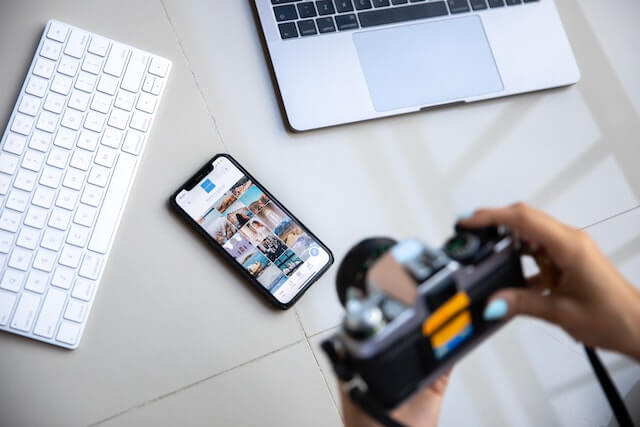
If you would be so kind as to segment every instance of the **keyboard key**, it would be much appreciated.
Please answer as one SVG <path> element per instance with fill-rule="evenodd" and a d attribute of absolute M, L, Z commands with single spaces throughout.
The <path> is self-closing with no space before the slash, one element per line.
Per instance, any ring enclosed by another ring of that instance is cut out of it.
<path fill-rule="evenodd" d="M 8 254 L 11 248 L 13 241 L 14 234 L 3 231 L 0 231 L 0 253 Z"/>
<path fill-rule="evenodd" d="M 0 326 L 5 326 L 9 321 L 10 316 L 17 297 L 15 294 L 0 291 Z"/>
<path fill-rule="evenodd" d="M 29 274 L 24 288 L 34 292 L 42 294 L 46 288 L 48 281 L 48 274 L 37 270 L 32 270 Z"/>
<path fill-rule="evenodd" d="M 64 96 L 54 93 L 49 93 L 44 104 L 43 109 L 44 109 L 53 113 L 60 114 L 62 113 L 66 100 Z"/>
<path fill-rule="evenodd" d="M 145 132 L 149 129 L 151 122 L 151 115 L 147 114 L 140 111 L 134 111 L 129 126 L 133 129 L 139 130 L 140 131 Z"/>
<path fill-rule="evenodd" d="M 4 209 L 0 217 L 0 229 L 8 231 L 14 233 L 17 231 L 19 226 L 21 222 L 21 215 L 15 212 Z"/>
<path fill-rule="evenodd" d="M 141 93 L 136 104 L 136 108 L 147 113 L 151 114 L 154 112 L 157 100 L 157 97 L 145 93 Z"/>
<path fill-rule="evenodd" d="M 385 7 L 390 5 L 390 4 L 389 0 L 372 0 L 373 6 L 377 8 L 378 7 Z"/>
<path fill-rule="evenodd" d="M 86 254 L 81 267 L 78 274 L 82 277 L 94 280 L 98 278 L 101 268 L 103 257 L 90 251 Z"/>
<path fill-rule="evenodd" d="M 59 264 L 75 269 L 79 266 L 82 255 L 82 250 L 78 248 L 69 245 L 65 245 L 62 250 L 60 255 Z"/>
<path fill-rule="evenodd" d="M 89 45 L 88 51 L 99 56 L 104 57 L 108 50 L 109 45 L 109 41 L 100 36 L 93 35 L 93 36 Z"/>
<path fill-rule="evenodd" d="M 314 3 L 310 1 L 308 2 L 298 3 L 297 5 L 299 16 L 302 19 L 317 16 L 315 8 Z"/>
<path fill-rule="evenodd" d="M 102 197 L 103 189 L 99 187 L 89 184 L 87 184 L 82 194 L 81 202 L 90 206 L 97 207 L 99 206 Z"/>
<path fill-rule="evenodd" d="M 27 212 L 25 219 L 25 225 L 27 225 L 39 229 L 43 228 L 45 224 L 47 219 L 48 211 L 39 207 L 35 206 L 31 206 Z"/>
<path fill-rule="evenodd" d="M 109 173 L 108 169 L 98 165 L 94 165 L 91 169 L 90 174 L 89 172 L 88 182 L 98 186 L 103 187 L 107 184 Z"/>
<path fill-rule="evenodd" d="M 90 74 L 86 72 L 82 71 L 78 76 L 74 87 L 82 91 L 89 92 L 87 93 L 93 92 L 97 81 L 97 76 Z"/>
<path fill-rule="evenodd" d="M 89 103 L 90 97 L 88 93 L 83 92 L 79 90 L 73 90 L 69 99 L 68 105 L 69 107 L 82 112 L 86 111 Z M 100 93 L 95 95 L 101 95 Z"/>
<path fill-rule="evenodd" d="M 27 93 L 35 96 L 42 97 L 45 95 L 48 85 L 48 81 L 42 78 L 35 76 L 31 76 L 25 90 Z"/>
<path fill-rule="evenodd" d="M 118 219 L 120 210 L 126 195 L 127 188 L 135 170 L 135 166 L 137 161 L 136 157 L 123 153 L 120 156 L 114 170 L 109 189 L 108 189 L 103 202 L 100 215 L 94 229 L 88 248 L 93 251 L 103 254 L 105 254 L 109 246 L 115 225 Z"/>
<path fill-rule="evenodd" d="M 16 114 L 13 121 L 11 128 L 12 131 L 21 134 L 26 135 L 30 135 L 34 122 L 34 118 L 23 114 Z"/>
<path fill-rule="evenodd" d="M 108 75 L 102 75 L 99 81 L 97 88 L 98 91 L 111 95 L 115 95 L 118 87 L 118 79 Z"/>
<path fill-rule="evenodd" d="M 121 90 L 116 97 L 114 104 L 114 106 L 123 110 L 128 111 L 132 110 L 135 102 L 136 95 L 129 92 Z M 152 83 L 149 87 L 147 92 L 150 92 L 152 87 Z M 288 24 L 280 24 L 283 25 L 290 25 Z M 147 94 L 141 94 L 142 96 Z"/>
<path fill-rule="evenodd" d="M 392 4 L 395 5 L 405 4 L 408 3 L 408 0 L 391 0 Z"/>
<path fill-rule="evenodd" d="M 148 56 L 140 52 L 133 52 L 130 58 L 124 75 L 122 79 L 121 88 L 128 91 L 136 93 L 139 91 L 148 61 Z"/>
<path fill-rule="evenodd" d="M 370 11 L 360 12 L 358 16 L 362 27 L 368 27 L 388 24 L 415 20 L 440 16 L 447 15 L 448 11 L 444 1 L 436 1 L 425 3 L 412 5 L 400 8 L 376 9 Z"/>
<path fill-rule="evenodd" d="M 86 116 L 84 124 L 84 128 L 93 131 L 100 133 L 103 129 L 106 118 L 106 115 L 95 111 L 89 111 Z"/>
<path fill-rule="evenodd" d="M 55 196 L 55 191 L 45 187 L 38 187 L 35 192 L 32 200 L 32 204 L 42 207 L 47 209 L 51 207 Z"/>
<path fill-rule="evenodd" d="M 42 58 L 38 58 L 35 63 L 33 69 L 33 74 L 42 77 L 46 79 L 50 79 L 54 72 L 55 66 L 55 62 Z"/>
<path fill-rule="evenodd" d="M 77 144 L 77 147 L 90 151 L 95 151 L 99 141 L 100 134 L 89 130 L 83 129 L 80 134 Z"/>
<path fill-rule="evenodd" d="M 29 171 L 25 169 L 21 169 L 16 176 L 15 182 L 14 183 L 14 187 L 26 191 L 30 193 L 32 191 L 37 180 L 37 174 L 33 172 Z"/>
<path fill-rule="evenodd" d="M 52 229 L 46 229 L 41 244 L 42 247 L 56 251 L 59 251 L 64 241 L 64 233 L 58 230 Z"/>
<path fill-rule="evenodd" d="M 67 161 L 69 156 L 69 151 L 55 147 L 50 151 L 46 164 L 62 169 L 67 165 Z"/>
<path fill-rule="evenodd" d="M 24 280 L 25 274 L 24 272 L 9 268 L 5 272 L 0 283 L 0 288 L 2 288 L 14 292 L 18 292 L 20 289 Z"/>
<path fill-rule="evenodd" d="M 55 132 L 58 122 L 59 115 L 51 113 L 47 111 L 43 111 L 40 115 L 37 122 L 36 127 L 38 129 L 51 133 Z"/>
<path fill-rule="evenodd" d="M 336 30 L 334 22 L 332 17 L 322 17 L 324 18 L 320 18 L 316 19 L 316 23 L 319 31 L 321 33 L 335 32 Z"/>
<path fill-rule="evenodd" d="M 347 14 L 345 15 L 337 15 L 335 18 L 336 23 L 339 31 L 349 30 L 358 28 L 358 22 L 354 14 Z"/>
<path fill-rule="evenodd" d="M 63 289 L 70 289 L 75 275 L 75 271 L 71 269 L 64 267 L 57 267 L 54 272 L 51 282 L 52 285 Z"/>
<path fill-rule="evenodd" d="M 58 208 L 54 208 L 49 219 L 48 226 L 58 229 L 62 231 L 66 231 L 71 217 L 71 213 L 65 210 Z"/>
<path fill-rule="evenodd" d="M 29 143 L 29 147 L 36 150 L 43 152 L 47 152 L 51 143 L 52 137 L 51 133 L 39 131 L 35 131 L 32 136 Z"/>
<path fill-rule="evenodd" d="M 41 168 L 44 161 L 44 154 L 33 150 L 27 150 L 22 163 L 22 167 L 36 172 L 40 171 Z"/>
<path fill-rule="evenodd" d="M 487 9 L 487 7 L 486 0 L 470 0 L 470 3 L 473 10 L 480 10 Z"/>
<path fill-rule="evenodd" d="M 0 173 L 0 194 L 4 195 L 5 194 L 7 193 L 9 188 L 11 184 L 11 178 L 8 174 Z"/>
<path fill-rule="evenodd" d="M 50 40 L 44 40 L 42 47 L 40 51 L 40 55 L 44 57 L 52 60 L 57 61 L 60 55 L 62 48 L 62 44 L 56 41 Z"/>
<path fill-rule="evenodd" d="M 26 271 L 30 263 L 32 255 L 32 251 L 21 248 L 14 248 L 10 257 L 9 261 L 8 266 L 14 268 L 18 270 Z"/>
<path fill-rule="evenodd" d="M 38 230 L 28 227 L 23 227 L 20 232 L 20 233 L 16 242 L 17 245 L 28 249 L 33 250 L 36 248 L 40 233 Z"/>
<path fill-rule="evenodd" d="M 55 189 L 59 187 L 60 181 L 62 178 L 62 171 L 56 168 L 45 166 L 45 167 L 41 176 L 39 183 L 43 185 Z"/>
<path fill-rule="evenodd" d="M 55 340 L 71 345 L 75 345 L 78 339 L 80 332 L 80 325 L 75 323 L 67 322 L 63 322 L 60 327 L 57 335 Z"/>
<path fill-rule="evenodd" d="M 25 136 L 14 133 L 10 133 L 8 137 L 6 138 L 4 146 L 1 148 L 5 151 L 18 155 L 22 154 L 26 145 L 27 140 Z"/>
<path fill-rule="evenodd" d="M 67 109 L 64 113 L 63 118 L 61 122 L 61 125 L 67 128 L 74 130 L 79 130 L 82 122 L 83 116 L 81 112 L 70 109 Z"/>
<path fill-rule="evenodd" d="M 99 74 L 102 66 L 103 59 L 96 55 L 91 54 L 87 54 L 83 61 L 81 69 L 84 71 L 94 74 Z"/>
<path fill-rule="evenodd" d="M 77 133 L 69 129 L 62 128 L 58 130 L 58 131 L 54 140 L 54 145 L 67 149 L 71 149 L 74 145 Z"/>
<path fill-rule="evenodd" d="M 122 130 L 126 129 L 130 114 L 123 110 L 115 108 L 111 112 L 110 117 L 109 115 L 108 125 L 116 128 Z"/>
<path fill-rule="evenodd" d="M 78 192 L 72 190 L 67 188 L 62 188 L 58 194 L 56 202 L 56 206 L 69 210 L 73 210 L 75 206 L 78 196 Z"/>
<path fill-rule="evenodd" d="M 298 33 L 297 28 L 295 23 L 291 22 L 287 23 L 283 23 L 278 25 L 282 40 L 283 39 L 295 38 L 298 37 Z"/>
<path fill-rule="evenodd" d="M 73 79 L 67 76 L 60 74 L 56 74 L 51 84 L 50 90 L 57 93 L 64 95 L 68 95 L 71 89 L 73 83 Z"/>
<path fill-rule="evenodd" d="M 71 33 L 68 40 L 64 51 L 66 54 L 76 58 L 81 58 L 87 45 L 89 41 L 89 37 L 88 33 L 78 29 L 72 29 Z"/>
<path fill-rule="evenodd" d="M 7 174 L 12 174 L 16 171 L 19 159 L 19 157 L 14 156 L 10 154 L 2 152 L 4 153 L 0 153 L 0 172 L 3 172 Z"/>
<path fill-rule="evenodd" d="M 41 101 L 38 97 L 28 95 L 24 95 L 19 106 L 18 111 L 25 114 L 32 116 L 36 116 L 38 112 L 40 107 Z"/>
<path fill-rule="evenodd" d="M 145 136 L 141 133 L 134 130 L 129 130 L 126 135 L 122 148 L 122 150 L 128 153 L 136 155 L 140 154 L 144 141 Z"/>
<path fill-rule="evenodd" d="M 65 42 L 68 31 L 68 26 L 59 22 L 55 21 L 50 23 L 49 29 L 47 33 L 47 37 L 51 39 L 55 40 L 59 42 Z"/>
<path fill-rule="evenodd" d="M 96 209 L 86 205 L 80 204 L 73 219 L 74 223 L 82 225 L 89 227 L 92 225 L 96 215 L 97 210 Z"/>
<path fill-rule="evenodd" d="M 298 16 L 294 5 L 284 5 L 282 6 L 278 6 L 274 7 L 274 11 L 276 19 L 279 22 L 298 19 Z"/>
<path fill-rule="evenodd" d="M 19 212 L 24 212 L 29 201 L 29 193 L 20 190 L 14 189 L 9 193 L 5 205 L 8 208 L 15 210 Z"/>
<path fill-rule="evenodd" d="M 162 77 L 166 77 L 169 67 L 169 62 L 161 58 L 155 57 L 151 61 L 148 72 L 157 76 Z"/>
<path fill-rule="evenodd" d="M 111 127 L 107 127 L 104 132 L 101 141 L 102 144 L 112 148 L 119 149 L 121 144 L 122 138 L 122 132 L 118 130 Z"/>
<path fill-rule="evenodd" d="M 82 247 L 86 246 L 87 241 L 90 233 L 90 229 L 86 227 L 77 225 L 73 224 L 75 225 L 71 225 L 67 238 L 66 242 L 70 244 L 75 246 Z"/>
<path fill-rule="evenodd" d="M 87 309 L 87 305 L 75 299 L 71 299 L 68 304 L 64 316 L 65 319 L 80 323 L 84 321 Z"/>
<path fill-rule="evenodd" d="M 105 114 L 109 112 L 111 105 L 111 98 L 105 94 L 100 93 L 96 93 L 93 98 L 90 108 L 95 111 Z"/>
<path fill-rule="evenodd" d="M 335 13 L 335 9 L 332 0 L 319 0 L 317 1 L 316 2 L 316 7 L 319 15 L 326 15 L 333 14 Z"/>
<path fill-rule="evenodd" d="M 372 7 L 372 5 L 370 0 L 354 0 L 354 4 L 356 9 L 358 10 L 362 10 L 371 9 Z"/>
<path fill-rule="evenodd" d="M 101 145 L 98 149 L 95 159 L 95 163 L 99 165 L 111 168 L 115 162 L 115 160 L 117 155 L 117 151 L 107 147 Z"/>
<path fill-rule="evenodd" d="M 48 338 L 52 338 L 53 336 L 64 306 L 67 297 L 66 292 L 54 288 L 50 288 L 47 294 L 34 329 L 34 334 Z"/>
<path fill-rule="evenodd" d="M 504 5 L 504 0 L 488 0 L 489 7 L 493 8 L 496 7 L 503 7 Z"/>
<path fill-rule="evenodd" d="M 62 74 L 66 75 L 70 77 L 74 77 L 78 70 L 80 62 L 79 60 L 66 55 L 63 55 L 58 66 L 58 72 Z"/>
<path fill-rule="evenodd" d="M 299 21 L 297 22 L 301 36 L 315 35 L 317 33 L 315 25 L 314 20 L 302 20 L 304 21 Z"/>
<path fill-rule="evenodd" d="M 470 10 L 467 0 L 447 0 L 449 7 L 451 13 L 454 14 L 458 13 L 467 12 Z"/>
<path fill-rule="evenodd" d="M 11 323 L 12 328 L 25 332 L 29 332 L 31 329 L 37 315 L 37 310 L 40 304 L 41 296 L 26 292 L 21 296 Z"/>
<path fill-rule="evenodd" d="M 95 281 L 82 278 L 78 278 L 75 284 L 71 295 L 73 298 L 77 298 L 84 301 L 89 301 L 93 295 L 93 291 L 95 287 Z"/>
<path fill-rule="evenodd" d="M 351 0 L 334 0 L 337 11 L 340 13 L 350 12 L 354 10 Z M 339 28 L 339 23 L 338 26 Z"/>
<path fill-rule="evenodd" d="M 51 272 L 55 263 L 57 257 L 57 253 L 46 249 L 38 249 L 35 256 L 33 266 L 35 268 L 47 272 Z"/>

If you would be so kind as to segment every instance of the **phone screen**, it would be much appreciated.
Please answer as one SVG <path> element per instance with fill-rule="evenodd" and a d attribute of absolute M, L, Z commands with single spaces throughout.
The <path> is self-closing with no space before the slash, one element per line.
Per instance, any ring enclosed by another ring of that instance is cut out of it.
<path fill-rule="evenodd" d="M 302 225 L 285 212 L 279 203 L 267 195 L 259 184 L 251 180 L 228 157 L 220 156 L 213 160 L 213 169 L 189 190 L 183 189 L 176 195 L 175 202 L 190 217 L 245 270 L 280 303 L 286 304 L 290 302 L 314 280 L 332 261 L 332 257 L 322 244 Z"/>

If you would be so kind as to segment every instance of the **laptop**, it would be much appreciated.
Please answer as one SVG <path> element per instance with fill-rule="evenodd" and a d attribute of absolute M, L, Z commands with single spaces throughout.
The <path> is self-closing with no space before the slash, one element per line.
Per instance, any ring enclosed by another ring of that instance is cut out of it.
<path fill-rule="evenodd" d="M 289 125 L 293 130 L 301 131 L 413 112 L 439 105 L 471 102 L 572 84 L 579 80 L 580 72 L 553 0 L 253 0 L 256 7 Z"/>

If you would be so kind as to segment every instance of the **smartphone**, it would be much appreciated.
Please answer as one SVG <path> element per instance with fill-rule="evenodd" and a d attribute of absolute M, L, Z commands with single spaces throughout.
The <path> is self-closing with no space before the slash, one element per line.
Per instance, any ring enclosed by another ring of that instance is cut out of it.
<path fill-rule="evenodd" d="M 288 309 L 330 266 L 334 260 L 332 253 L 306 226 L 293 215 L 231 156 L 226 154 L 217 154 L 172 195 L 170 203 L 216 250 L 274 305 L 282 309 Z"/>

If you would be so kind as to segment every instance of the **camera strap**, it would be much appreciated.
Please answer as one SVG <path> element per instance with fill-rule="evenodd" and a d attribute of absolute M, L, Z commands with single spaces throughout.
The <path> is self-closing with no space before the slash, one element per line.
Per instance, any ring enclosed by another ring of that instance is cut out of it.
<path fill-rule="evenodd" d="M 347 391 L 352 401 L 356 404 L 368 415 L 382 425 L 386 427 L 405 427 L 404 425 L 398 422 L 388 415 L 385 409 L 382 407 L 364 391 L 360 389 L 356 384 L 347 389 Z"/>

